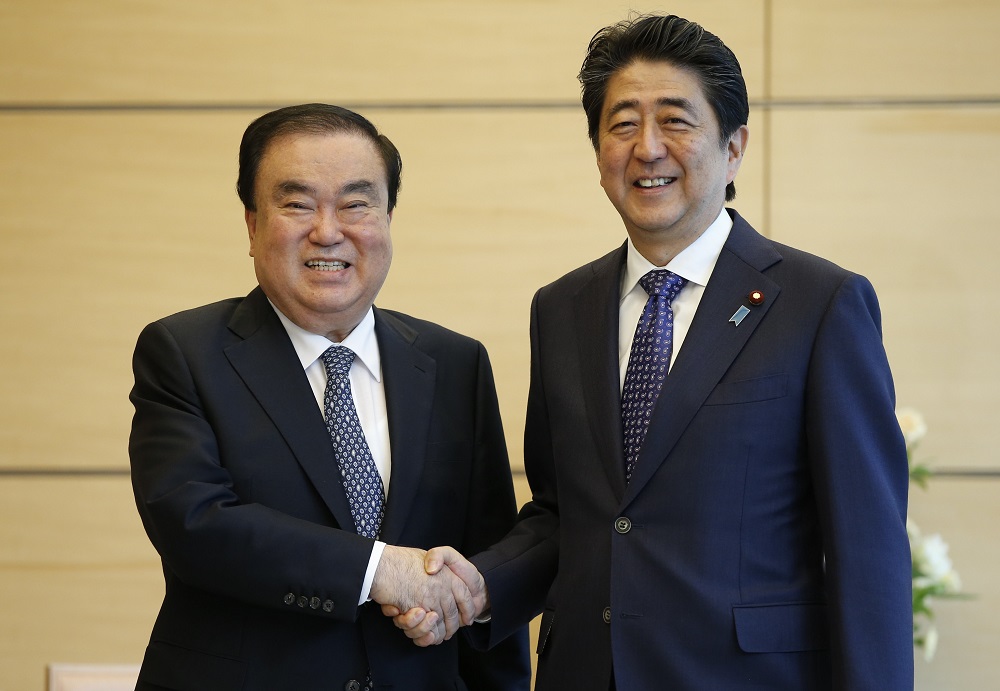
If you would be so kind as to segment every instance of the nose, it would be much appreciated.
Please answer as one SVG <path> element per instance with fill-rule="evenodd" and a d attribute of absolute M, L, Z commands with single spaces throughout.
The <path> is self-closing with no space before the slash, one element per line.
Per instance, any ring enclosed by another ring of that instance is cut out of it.
<path fill-rule="evenodd" d="M 310 240 L 317 245 L 326 246 L 335 245 L 343 241 L 344 235 L 342 231 L 341 223 L 334 212 L 329 210 L 323 210 L 316 214 L 315 221 L 310 231 Z"/>
<path fill-rule="evenodd" d="M 667 156 L 667 148 L 663 137 L 656 122 L 645 122 L 639 131 L 638 140 L 635 147 L 635 154 L 637 158 L 645 162 L 653 162 L 661 159 Z"/>

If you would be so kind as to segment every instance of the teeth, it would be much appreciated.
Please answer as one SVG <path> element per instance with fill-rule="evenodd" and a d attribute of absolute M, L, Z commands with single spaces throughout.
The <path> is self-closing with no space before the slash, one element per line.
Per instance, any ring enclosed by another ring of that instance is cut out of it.
<path fill-rule="evenodd" d="M 659 177 L 661 178 L 645 179 L 639 179 L 637 184 L 641 187 L 648 188 L 662 186 L 667 184 L 672 181 L 672 178 Z"/>
<path fill-rule="evenodd" d="M 347 268 L 347 263 L 340 261 L 329 261 L 311 260 L 306 262 L 306 265 L 311 268 L 317 269 L 323 271 L 339 271 Z"/>

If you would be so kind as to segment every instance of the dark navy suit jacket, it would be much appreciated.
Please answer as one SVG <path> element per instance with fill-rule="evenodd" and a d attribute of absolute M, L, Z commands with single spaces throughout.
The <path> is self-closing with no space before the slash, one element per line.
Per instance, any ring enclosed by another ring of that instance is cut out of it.
<path fill-rule="evenodd" d="M 525 438 L 525 465 L 533 495 L 509 537 L 474 560 L 486 577 L 492 601 L 492 641 L 544 609 L 538 648 L 537 691 L 608 691 L 612 673 L 620 691 L 871 689 L 877 691 L 913 689 L 910 555 L 905 528 L 908 471 L 903 440 L 895 418 L 893 384 L 882 343 L 879 308 L 870 282 L 826 261 L 766 239 L 733 212 L 734 225 L 662 391 L 631 483 L 625 483 L 619 404 L 618 321 L 620 278 L 626 257 L 625 246 L 539 290 L 532 304 L 532 368 Z M 742 305 L 750 311 L 738 325 L 730 319 Z M 765 298 L 758 306 L 747 299 L 757 289 Z"/>
<path fill-rule="evenodd" d="M 137 506 L 150 539 L 162 557 L 166 593 L 141 667 L 139 688 L 265 691 L 351 688 L 371 668 L 377 689 L 527 691 L 530 675 L 524 630 L 502 650 L 485 655 L 472 650 L 461 635 L 436 648 L 418 649 L 373 604 L 357 605 L 373 542 L 356 534 L 323 418 L 288 336 L 259 287 L 249 295 L 174 315 L 151 324 L 140 335 L 134 357 L 135 385 L 130 397 L 136 409 L 129 447 Z M 424 547 L 449 544 L 468 553 L 484 549 L 511 528 L 516 507 L 491 368 L 482 344 L 439 327 L 401 314 L 375 309 L 376 333 L 381 353 L 392 457 L 392 474 L 381 539 L 390 544 Z"/>

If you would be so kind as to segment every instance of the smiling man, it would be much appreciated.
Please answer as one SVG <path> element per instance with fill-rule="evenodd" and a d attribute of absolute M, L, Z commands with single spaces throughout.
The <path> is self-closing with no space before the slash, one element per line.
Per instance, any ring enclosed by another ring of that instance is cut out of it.
<path fill-rule="evenodd" d="M 734 182 L 749 141 L 747 92 L 737 58 L 719 39 L 696 24 L 675 16 L 641 16 L 603 29 L 593 37 L 581 71 L 582 97 L 603 189 L 624 222 L 627 239 L 618 249 L 539 290 L 531 310 L 532 365 L 525 436 L 525 466 L 533 495 L 509 536 L 473 561 L 489 589 L 492 642 L 541 611 L 536 690 L 541 691 L 737 690 L 911 689 L 913 684 L 909 553 L 905 524 L 908 471 L 903 439 L 895 419 L 893 385 L 881 339 L 879 306 L 869 281 L 824 260 L 766 239 L 725 203 L 735 197 Z M 452 549 L 429 551 L 429 570 L 448 563 L 475 587 L 480 576 Z M 400 615 L 396 622 L 422 645 L 435 642 L 416 611 Z"/>
<path fill-rule="evenodd" d="M 237 189 L 243 204 L 258 286 L 250 294 L 163 318 L 142 330 L 134 355 L 134 418 L 129 448 L 136 501 L 147 534 L 162 558 L 166 592 L 141 668 L 137 689 L 249 691 L 347 689 L 528 691 L 530 678 L 524 629 L 501 648 L 483 655 L 452 635 L 483 603 L 449 570 L 425 575 L 422 549 L 443 543 L 472 552 L 486 548 L 511 528 L 516 507 L 490 363 L 482 344 L 436 325 L 373 306 L 393 259 L 390 228 L 400 184 L 401 160 L 395 146 L 361 115 L 332 105 L 311 104 L 274 110 L 251 123 L 242 139 Z M 437 637 L 451 639 L 439 652 L 414 648 L 371 601 L 433 611 Z"/>

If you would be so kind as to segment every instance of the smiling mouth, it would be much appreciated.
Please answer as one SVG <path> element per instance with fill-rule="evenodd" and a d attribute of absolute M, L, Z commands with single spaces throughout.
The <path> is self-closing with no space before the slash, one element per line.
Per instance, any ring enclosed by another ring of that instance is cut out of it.
<path fill-rule="evenodd" d="M 659 177 L 657 178 L 644 178 L 637 180 L 634 184 L 639 187 L 646 188 L 651 188 L 665 186 L 673 182 L 677 178 L 669 177 Z"/>
<path fill-rule="evenodd" d="M 321 271 L 341 271 L 351 266 L 347 263 L 342 261 L 332 261 L 310 260 L 305 263 L 307 267 Z"/>

